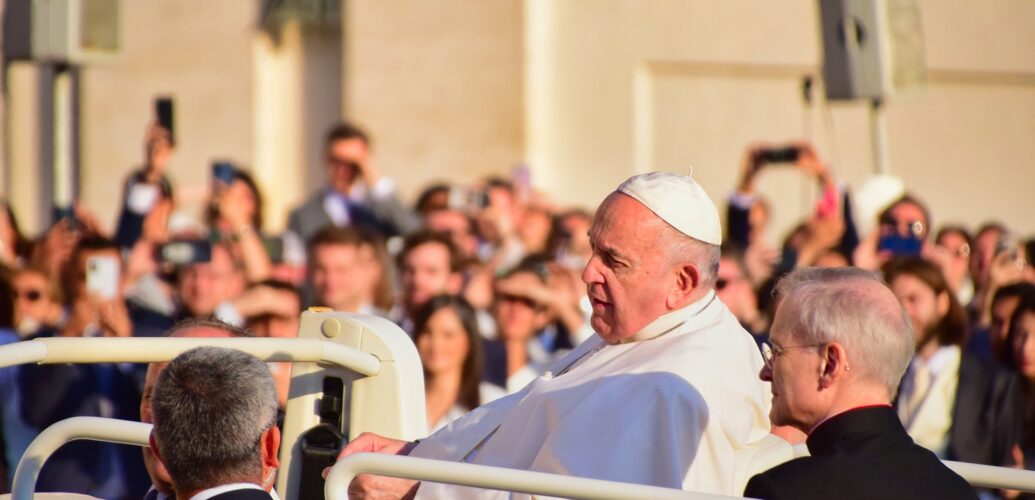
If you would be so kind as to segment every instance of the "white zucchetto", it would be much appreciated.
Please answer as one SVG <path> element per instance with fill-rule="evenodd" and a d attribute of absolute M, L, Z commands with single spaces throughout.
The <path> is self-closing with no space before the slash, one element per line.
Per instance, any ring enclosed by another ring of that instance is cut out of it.
<path fill-rule="evenodd" d="M 709 244 L 720 245 L 722 240 L 722 231 L 718 212 L 715 206 L 702 187 L 689 176 L 663 172 L 653 172 L 633 176 L 618 186 L 617 191 L 636 199 L 664 221 L 687 236 Z"/>

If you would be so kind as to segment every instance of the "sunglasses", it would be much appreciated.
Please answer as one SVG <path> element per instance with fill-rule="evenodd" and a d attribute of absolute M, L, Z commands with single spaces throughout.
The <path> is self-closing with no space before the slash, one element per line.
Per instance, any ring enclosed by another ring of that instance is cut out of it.
<path fill-rule="evenodd" d="M 42 296 L 42 292 L 38 290 L 32 290 L 20 291 L 14 290 L 14 296 L 15 300 L 23 298 L 30 302 L 35 302 L 39 300 Z"/>
<path fill-rule="evenodd" d="M 501 293 L 497 293 L 497 300 L 501 302 L 515 302 L 520 303 L 530 308 L 535 308 L 539 305 L 537 303 L 529 298 L 510 294 Z"/>

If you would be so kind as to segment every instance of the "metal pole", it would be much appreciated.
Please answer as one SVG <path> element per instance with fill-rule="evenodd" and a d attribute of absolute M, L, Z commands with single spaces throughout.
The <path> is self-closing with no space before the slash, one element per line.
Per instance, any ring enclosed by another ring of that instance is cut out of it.
<path fill-rule="evenodd" d="M 887 128 L 882 99 L 876 98 L 870 101 L 871 142 L 873 155 L 875 174 L 890 174 L 890 162 L 888 156 L 888 145 Z"/>

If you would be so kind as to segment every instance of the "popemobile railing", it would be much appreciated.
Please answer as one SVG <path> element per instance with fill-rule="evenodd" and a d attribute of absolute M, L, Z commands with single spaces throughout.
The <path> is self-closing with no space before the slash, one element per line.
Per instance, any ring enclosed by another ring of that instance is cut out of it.
<path fill-rule="evenodd" d="M 73 363 L 139 363 L 168 362 L 181 353 L 196 347 L 211 346 L 241 350 L 267 362 L 292 362 L 291 381 L 283 426 L 280 455 L 281 472 L 278 476 L 277 488 L 287 499 L 298 498 L 303 487 L 313 490 L 311 480 L 302 481 L 303 439 L 308 431 L 319 426 L 335 428 L 348 440 L 363 432 L 372 432 L 399 439 L 415 439 L 426 435 L 427 429 L 421 364 L 412 341 L 397 325 L 379 317 L 311 309 L 302 314 L 298 338 L 42 338 L 0 346 L 0 368 L 29 363 L 50 364 Z M 116 420 L 75 418 L 60 422 L 43 431 L 26 451 L 16 469 L 12 495 L 15 500 L 32 498 L 35 482 L 46 459 L 62 442 L 75 439 L 91 439 L 146 446 L 150 425 Z M 306 472 L 320 482 L 320 470 Z"/>

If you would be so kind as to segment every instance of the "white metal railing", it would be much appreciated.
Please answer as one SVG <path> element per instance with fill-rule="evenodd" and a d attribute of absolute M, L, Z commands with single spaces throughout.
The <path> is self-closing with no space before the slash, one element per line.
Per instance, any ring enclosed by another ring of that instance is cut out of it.
<path fill-rule="evenodd" d="M 33 498 L 36 482 L 43 465 L 52 453 L 69 441 L 84 439 L 142 446 L 148 446 L 151 424 L 98 417 L 73 417 L 56 423 L 41 432 L 32 442 L 26 450 L 16 469 L 12 489 L 12 500 L 29 500 Z"/>
<path fill-rule="evenodd" d="M 969 482 L 972 486 L 999 489 L 1009 489 L 1035 493 L 1035 471 L 985 465 L 953 461 L 943 460 L 945 465 Z"/>
<path fill-rule="evenodd" d="M 329 499 L 346 499 L 348 484 L 359 474 L 369 473 L 395 477 L 522 493 L 572 498 L 601 499 L 707 499 L 740 498 L 683 491 L 674 489 L 503 468 L 402 456 L 367 453 L 359 453 L 338 461 L 333 467 L 325 485 L 325 497 Z M 1035 492 L 1035 471 L 949 461 L 942 461 L 945 465 L 961 476 L 973 486 L 997 489 L 1008 489 Z"/>
<path fill-rule="evenodd" d="M 674 489 L 545 473 L 411 457 L 370 453 L 359 453 L 337 461 L 327 479 L 324 493 L 328 499 L 347 499 L 347 487 L 357 474 L 370 473 L 426 481 L 522 493 L 573 498 L 620 500 L 645 498 L 706 500 L 737 498 L 732 497 L 691 492 Z M 33 498 L 35 483 L 47 458 L 65 443 L 80 439 L 87 439 L 147 447 L 152 425 L 143 423 L 96 417 L 74 417 L 59 422 L 45 429 L 28 447 L 15 472 L 11 500 L 28 500 Z M 1035 492 L 1035 471 L 1030 471 L 950 461 L 943 462 L 974 486 Z"/>
<path fill-rule="evenodd" d="M 580 499 L 625 500 L 655 499 L 708 500 L 730 499 L 735 497 L 689 492 L 675 489 L 546 473 L 412 457 L 371 453 L 356 453 L 340 460 L 333 466 L 325 484 L 325 499 L 346 499 L 348 486 L 356 475 L 366 473 L 375 473 L 380 475 L 522 493 Z"/>
<path fill-rule="evenodd" d="M 244 351 L 267 362 L 318 362 L 334 364 L 368 376 L 377 375 L 382 363 L 375 355 L 331 341 L 312 339 L 286 338 L 68 338 L 42 338 L 6 345 L 0 348 L 0 367 L 31 363 L 49 364 L 64 363 L 136 363 L 167 362 L 181 353 L 196 347 L 209 346 L 230 348 Z"/>

